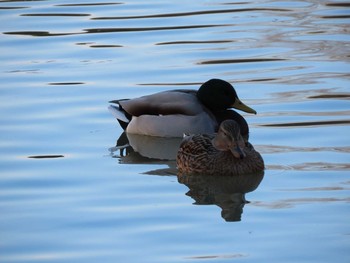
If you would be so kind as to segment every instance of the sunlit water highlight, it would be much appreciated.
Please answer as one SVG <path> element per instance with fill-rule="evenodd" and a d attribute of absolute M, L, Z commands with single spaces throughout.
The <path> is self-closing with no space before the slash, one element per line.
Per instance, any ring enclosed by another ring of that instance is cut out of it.
<path fill-rule="evenodd" d="M 55 1 L 0 1 L 1 114 L 0 131 L 0 262 L 297 262 L 349 262 L 350 235 L 349 99 L 350 3 L 345 1 L 278 1 L 264 0 L 232 2 L 222 1 L 155 1 L 101 2 L 85 0 L 77 2 L 59 0 Z M 250 140 L 263 156 L 267 167 L 264 177 L 227 178 L 177 177 L 173 157 L 176 152 L 176 141 L 157 142 L 141 140 L 146 147 L 139 148 L 138 138 L 131 138 L 136 152 L 129 148 L 122 153 L 113 149 L 123 131 L 107 110 L 108 100 L 134 97 L 175 88 L 197 88 L 203 82 L 214 77 L 224 79 L 233 83 L 241 99 L 258 111 L 258 115 L 244 115 L 251 128 Z"/>

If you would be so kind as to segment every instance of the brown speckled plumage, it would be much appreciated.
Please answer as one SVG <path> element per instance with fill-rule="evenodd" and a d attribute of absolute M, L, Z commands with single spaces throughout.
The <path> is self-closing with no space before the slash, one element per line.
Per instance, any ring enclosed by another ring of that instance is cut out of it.
<path fill-rule="evenodd" d="M 246 156 L 242 159 L 234 157 L 231 151 L 221 151 L 215 148 L 212 142 L 214 135 L 207 135 L 193 135 L 186 137 L 180 146 L 177 156 L 177 166 L 180 173 L 191 174 L 222 175 L 239 175 L 264 171 L 264 162 L 260 154 L 255 150 L 253 146 L 249 143 L 242 149 Z"/>

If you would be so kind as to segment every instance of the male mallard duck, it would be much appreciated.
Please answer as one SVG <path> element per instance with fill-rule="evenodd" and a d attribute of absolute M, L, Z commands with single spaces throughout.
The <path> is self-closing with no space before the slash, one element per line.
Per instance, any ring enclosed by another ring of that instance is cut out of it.
<path fill-rule="evenodd" d="M 164 137 L 182 137 L 184 133 L 188 133 L 192 134 L 199 133 L 214 133 L 222 121 L 226 119 L 233 119 L 238 122 L 241 128 L 242 135 L 248 138 L 249 129 L 246 121 L 240 114 L 228 108 L 234 108 L 242 110 L 248 113 L 252 113 L 256 114 L 256 111 L 242 103 L 239 99 L 233 86 L 228 82 L 218 79 L 212 79 L 202 84 L 198 91 L 192 90 L 174 90 L 161 92 L 150 95 L 132 99 L 124 100 L 116 100 L 109 102 L 117 105 L 110 105 L 109 109 L 113 115 L 117 118 L 121 126 L 129 133 L 146 135 Z"/>
<path fill-rule="evenodd" d="M 255 150 L 251 144 L 245 142 L 240 133 L 240 128 L 237 122 L 233 120 L 226 120 L 222 122 L 216 135 L 193 135 L 185 137 L 180 146 L 177 156 L 177 165 L 180 173 L 189 174 L 222 175 L 239 175 L 260 172 L 264 170 L 264 163 L 260 154 Z"/>

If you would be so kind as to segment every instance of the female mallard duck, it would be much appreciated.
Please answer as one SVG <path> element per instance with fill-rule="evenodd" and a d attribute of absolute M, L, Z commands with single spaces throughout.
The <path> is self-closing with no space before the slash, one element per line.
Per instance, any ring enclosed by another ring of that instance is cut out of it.
<path fill-rule="evenodd" d="M 180 173 L 189 174 L 222 175 L 239 175 L 260 172 L 264 170 L 264 163 L 261 156 L 253 147 L 250 143 L 245 143 L 245 142 L 240 133 L 240 128 L 237 122 L 233 120 L 226 120 L 222 122 L 216 135 L 193 135 L 185 137 L 179 148 L 176 161 Z"/>
<path fill-rule="evenodd" d="M 211 79 L 203 84 L 198 91 L 192 90 L 174 90 L 156 93 L 154 94 L 133 99 L 111 101 L 114 105 L 109 106 L 109 110 L 118 120 L 123 129 L 129 133 L 146 135 L 164 137 L 182 137 L 184 133 L 188 133 L 192 134 L 199 133 L 214 133 L 222 121 L 226 119 L 233 119 L 239 123 L 243 136 L 248 137 L 249 130 L 248 125 L 244 118 L 240 114 L 228 108 L 234 108 L 242 110 L 248 113 L 252 113 L 256 114 L 256 111 L 242 103 L 239 99 L 232 85 L 225 81 L 218 79 Z"/>

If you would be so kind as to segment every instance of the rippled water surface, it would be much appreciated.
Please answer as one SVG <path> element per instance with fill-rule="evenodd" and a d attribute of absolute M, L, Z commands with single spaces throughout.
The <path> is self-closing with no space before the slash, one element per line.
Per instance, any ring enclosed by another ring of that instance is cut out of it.
<path fill-rule="evenodd" d="M 39 1 L 0 1 L 0 100 L 0 130 L 0 262 L 346 262 L 350 262 L 350 161 L 349 157 L 350 91 L 350 1 L 280 1 L 266 0 L 244 1 L 92 1 L 43 0 Z M 133 97 L 176 88 L 198 88 L 200 84 L 213 77 L 224 79 L 233 83 L 242 101 L 256 109 L 257 115 L 244 114 L 251 128 L 250 141 L 263 156 L 266 166 L 265 177 L 208 178 L 177 177 L 173 156 L 176 152 L 176 141 L 150 141 L 137 138 L 129 138 L 134 148 L 123 152 L 113 149 L 123 132 L 107 110 L 108 100 Z M 137 146 L 140 140 L 145 148 Z"/>

